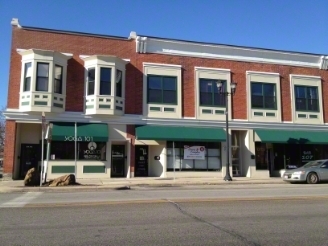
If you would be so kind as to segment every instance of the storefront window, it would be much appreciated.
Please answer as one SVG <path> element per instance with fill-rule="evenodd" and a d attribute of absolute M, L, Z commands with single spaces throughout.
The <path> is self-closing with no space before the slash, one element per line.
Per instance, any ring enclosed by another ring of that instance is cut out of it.
<path fill-rule="evenodd" d="M 106 143 L 104 142 L 79 142 L 78 155 L 78 159 L 81 160 L 106 160 Z"/>
<path fill-rule="evenodd" d="M 324 159 L 328 158 L 328 145 L 304 144 L 272 144 L 274 153 L 274 170 L 279 170 L 287 168 L 290 166 L 299 167 L 303 165 L 312 160 Z"/>
<path fill-rule="evenodd" d="M 169 141 L 167 143 L 167 171 L 173 171 L 175 167 L 175 171 L 216 171 L 221 170 L 221 160 L 220 151 L 221 147 L 220 143 L 200 142 L 174 142 L 175 152 L 175 162 L 174 164 L 173 147 L 173 142 Z M 204 147 L 204 158 L 196 159 L 191 159 L 185 158 L 185 146 L 197 146 Z"/>
<path fill-rule="evenodd" d="M 78 152 L 77 159 L 80 160 L 98 160 L 102 161 L 106 160 L 106 143 L 104 142 L 77 142 L 77 154 Z M 75 142 L 73 141 L 68 142 L 66 141 L 52 141 L 51 144 L 51 159 L 54 160 L 75 160 Z"/>

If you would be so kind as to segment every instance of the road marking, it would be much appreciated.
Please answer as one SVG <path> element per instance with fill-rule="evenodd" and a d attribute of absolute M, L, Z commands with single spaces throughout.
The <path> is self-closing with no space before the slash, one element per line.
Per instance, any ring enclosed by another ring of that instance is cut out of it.
<path fill-rule="evenodd" d="M 26 207 L 59 207 L 92 206 L 114 205 L 125 204 L 147 204 L 172 203 L 173 201 L 177 203 L 186 203 L 209 202 L 244 202 L 248 201 L 252 202 L 263 201 L 300 201 L 302 200 L 307 201 L 311 200 L 313 201 L 328 200 L 328 196 L 293 196 L 289 197 L 285 196 L 283 197 L 256 197 L 234 198 L 230 197 L 222 198 L 192 198 L 170 199 L 165 199 L 167 198 L 159 199 L 135 200 L 107 201 L 83 202 L 79 202 L 47 203 L 36 203 L 26 204 L 25 208 Z"/>
<path fill-rule="evenodd" d="M 7 202 L 0 204 L 0 208 L 11 207 L 23 207 L 31 201 L 41 195 L 44 192 L 28 192 L 24 194 Z"/>

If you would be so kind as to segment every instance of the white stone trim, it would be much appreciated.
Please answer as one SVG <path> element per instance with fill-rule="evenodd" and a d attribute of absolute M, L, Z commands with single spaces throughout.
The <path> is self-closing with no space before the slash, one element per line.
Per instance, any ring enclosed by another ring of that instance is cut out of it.
<path fill-rule="evenodd" d="M 266 72 L 252 71 L 246 71 L 246 74 L 252 74 L 257 75 L 255 74 L 264 75 L 269 75 L 276 76 L 280 76 L 280 74 L 278 73 Z"/>
<path fill-rule="evenodd" d="M 85 122 L 96 121 L 104 123 L 120 125 L 120 124 L 133 125 L 170 125 L 179 126 L 212 127 L 225 128 L 225 121 L 218 120 L 214 121 L 204 120 L 177 118 L 172 119 L 166 118 L 150 118 L 139 115 L 126 114 L 122 116 L 113 117 L 109 116 L 91 115 L 86 115 L 81 112 L 75 112 L 67 111 L 63 113 L 46 113 L 46 117 L 47 121 L 77 122 Z M 307 124 L 288 122 L 254 122 L 238 120 L 233 120 L 229 122 L 229 127 L 232 129 L 263 129 L 308 130 L 318 131 L 323 130 L 327 130 L 328 123 L 322 124 Z M 13 120 L 17 122 L 40 123 L 41 125 L 41 113 L 31 112 L 22 112 L 18 109 L 7 108 L 4 114 L 7 120 Z"/>
<path fill-rule="evenodd" d="M 172 68 L 182 68 L 182 65 L 169 64 L 155 63 L 143 62 L 143 67 L 156 67 L 165 68 L 163 67 Z"/>
<path fill-rule="evenodd" d="M 228 45 L 214 44 L 210 44 L 193 42 L 147 37 L 142 38 L 138 36 L 136 40 L 137 52 L 142 53 L 151 53 L 171 55 L 217 59 L 239 61 L 259 63 L 275 64 L 315 68 L 324 69 L 328 69 L 328 62 L 327 57 L 322 58 L 322 55 L 302 53 L 264 49 Z"/>
<path fill-rule="evenodd" d="M 29 49 L 24 49 L 18 48 L 17 47 L 16 52 L 20 54 L 28 50 Z M 72 53 L 69 53 L 57 52 L 60 53 L 70 58 L 74 56 L 73 55 Z M 34 49 L 37 50 L 39 49 Z M 53 52 L 55 51 L 50 51 Z"/>
<path fill-rule="evenodd" d="M 23 28 L 22 27 L 19 23 L 19 19 L 17 18 L 12 18 L 11 23 L 11 25 L 16 26 L 19 28 Z"/>
<path fill-rule="evenodd" d="M 231 72 L 231 69 L 214 68 L 206 67 L 195 67 L 195 69 L 196 71 L 201 70 L 218 71 L 225 72 Z"/>

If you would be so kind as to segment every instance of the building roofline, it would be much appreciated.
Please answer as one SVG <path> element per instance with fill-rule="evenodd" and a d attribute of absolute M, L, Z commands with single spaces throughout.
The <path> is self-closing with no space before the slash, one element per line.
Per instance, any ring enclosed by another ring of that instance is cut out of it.
<path fill-rule="evenodd" d="M 18 18 L 13 18 L 11 22 L 12 25 L 25 30 L 47 32 L 74 35 L 93 37 L 102 38 L 116 39 L 128 41 L 129 40 L 134 39 L 139 36 L 140 37 L 145 37 L 156 40 L 179 42 L 192 44 L 207 45 L 219 46 L 235 48 L 255 50 L 284 53 L 304 55 L 321 56 L 328 56 L 328 54 L 311 53 L 309 52 L 294 51 L 274 49 L 256 47 L 226 44 L 219 43 L 205 42 L 188 40 L 171 38 L 165 38 L 153 36 L 145 35 L 137 35 L 136 32 L 131 32 L 129 37 L 125 37 L 109 35 L 80 32 L 63 30 L 43 28 L 26 26 L 20 26 Z"/>
<path fill-rule="evenodd" d="M 256 47 L 248 46 L 235 45 L 218 43 L 207 42 L 195 41 L 181 39 L 169 38 L 165 38 L 153 36 L 138 34 L 138 36 L 143 37 L 145 37 L 156 40 L 170 41 L 177 42 L 181 42 L 195 44 L 206 45 L 221 46 L 238 48 L 245 49 L 259 50 L 277 52 L 289 53 L 298 54 L 310 55 L 319 56 L 327 56 L 328 54 L 323 54 L 306 52 L 294 51 L 285 50 L 273 49 Z"/>
<path fill-rule="evenodd" d="M 21 29 L 25 30 L 34 31 L 46 32 L 63 34 L 74 35 L 84 36 L 102 38 L 106 38 L 123 40 L 127 41 L 130 40 L 129 38 L 125 37 L 109 35 L 97 34 L 83 32 L 71 31 L 54 29 L 44 28 L 35 27 L 27 26 L 21 26 L 18 21 L 18 19 L 13 19 L 11 23 L 11 24 L 16 26 Z"/>

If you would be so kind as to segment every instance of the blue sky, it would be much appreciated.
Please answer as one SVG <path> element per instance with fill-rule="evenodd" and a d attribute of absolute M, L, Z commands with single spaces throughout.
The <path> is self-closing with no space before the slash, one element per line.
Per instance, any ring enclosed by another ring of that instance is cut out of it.
<path fill-rule="evenodd" d="M 323 54 L 328 55 L 328 23 L 327 19 L 328 1 L 324 0 L 91 0 L 57 0 L 53 1 L 47 0 L 0 0 L 0 28 L 1 32 L 0 51 L 0 107 L 6 105 L 9 74 L 11 31 L 10 20 L 17 17 L 22 26 L 28 26 L 103 34 L 128 37 L 131 30 L 140 34 L 151 36 L 236 45 Z"/>

